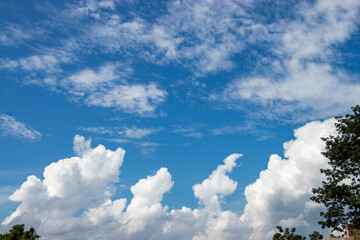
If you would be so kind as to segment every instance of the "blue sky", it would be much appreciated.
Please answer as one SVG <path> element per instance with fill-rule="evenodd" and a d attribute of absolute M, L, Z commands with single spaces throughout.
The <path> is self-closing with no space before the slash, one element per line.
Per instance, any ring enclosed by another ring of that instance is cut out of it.
<path fill-rule="evenodd" d="M 91 239 L 101 233 L 102 238 L 109 239 L 120 234 L 126 239 L 239 239 L 270 239 L 277 225 L 296 226 L 303 234 L 314 231 L 309 226 L 319 220 L 320 206 L 313 206 L 308 199 L 312 189 L 321 183 L 320 167 L 326 167 L 326 161 L 320 154 L 324 147 L 319 137 L 335 134 L 332 117 L 347 113 L 360 99 L 359 2 L 355 0 L 329 1 L 235 1 L 119 1 L 115 0 L 61 1 L 5 1 L 0 3 L 0 183 L 0 230 L 4 231 L 17 222 L 35 226 L 44 239 Z M 55 223 L 60 224 L 67 233 L 60 233 Z"/>

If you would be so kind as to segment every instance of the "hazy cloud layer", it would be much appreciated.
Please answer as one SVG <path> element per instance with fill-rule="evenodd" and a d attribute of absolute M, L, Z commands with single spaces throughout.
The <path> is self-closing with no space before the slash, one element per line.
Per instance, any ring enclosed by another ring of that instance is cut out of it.
<path fill-rule="evenodd" d="M 119 179 L 119 170 L 123 161 L 124 151 L 120 147 L 115 151 L 108 150 L 101 145 L 91 149 L 91 142 L 78 135 L 74 137 L 74 150 L 78 156 L 60 160 L 45 168 L 42 180 L 34 176 L 29 176 L 19 189 L 10 196 L 10 200 L 20 202 L 19 208 L 3 221 L 2 228 L 4 229 L 15 223 L 24 223 L 35 226 L 44 239 L 65 239 L 71 236 L 71 239 L 112 239 L 120 236 L 124 239 L 235 239 L 253 240 L 268 239 L 273 235 L 275 226 L 279 225 L 296 227 L 303 235 L 313 231 L 319 218 L 319 212 L 323 207 L 310 201 L 311 189 L 321 184 L 322 177 L 318 169 L 327 167 L 327 160 L 320 154 L 324 149 L 324 143 L 320 138 L 324 136 L 336 135 L 333 118 L 322 122 L 311 122 L 295 131 L 295 139 L 284 143 L 285 159 L 277 155 L 271 156 L 266 170 L 262 171 L 255 182 L 246 187 L 245 194 L 247 202 L 242 216 L 234 212 L 222 210 L 221 203 L 226 196 L 233 193 L 238 183 L 228 175 L 236 165 L 237 160 L 242 154 L 233 154 L 228 157 L 202 183 L 193 185 L 194 196 L 199 199 L 200 206 L 195 209 L 184 207 L 180 209 L 170 209 L 162 204 L 163 195 L 169 192 L 174 184 L 171 175 L 166 168 L 160 168 L 154 175 L 140 180 L 130 188 L 133 196 L 128 205 L 126 198 L 113 199 L 114 185 Z"/>

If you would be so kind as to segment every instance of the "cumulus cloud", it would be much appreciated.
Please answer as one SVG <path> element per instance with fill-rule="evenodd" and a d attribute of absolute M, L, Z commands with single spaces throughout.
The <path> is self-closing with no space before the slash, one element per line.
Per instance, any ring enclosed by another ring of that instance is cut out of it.
<path fill-rule="evenodd" d="M 7 136 L 24 140 L 33 141 L 39 141 L 41 138 L 42 134 L 29 126 L 23 123 L 19 122 L 13 117 L 4 114 L 0 114 L 0 135 Z"/>
<path fill-rule="evenodd" d="M 74 149 L 80 156 L 60 160 L 47 166 L 44 171 L 42 180 L 33 175 L 28 177 L 26 182 L 16 191 L 9 198 L 10 200 L 21 203 L 17 209 L 3 221 L 3 225 L 13 222 L 29 222 L 30 219 L 34 219 L 34 224 L 38 226 L 40 231 L 46 231 L 47 227 L 53 231 L 59 231 L 59 226 L 63 226 L 68 230 L 77 228 L 71 224 L 76 220 L 71 218 L 80 209 L 92 207 L 94 203 L 103 202 L 106 198 L 112 194 L 111 185 L 119 180 L 119 169 L 122 164 L 125 151 L 120 148 L 115 151 L 107 150 L 104 146 L 100 145 L 93 149 L 90 146 L 90 142 L 79 136 L 75 136 L 74 143 Z"/>
<path fill-rule="evenodd" d="M 128 205 L 125 198 L 113 199 L 114 183 L 119 180 L 119 168 L 123 161 L 124 151 L 120 147 L 115 151 L 107 150 L 102 144 L 92 149 L 89 140 L 77 135 L 74 139 L 74 149 L 78 156 L 64 159 L 45 167 L 43 180 L 30 175 L 25 183 L 10 196 L 10 200 L 20 202 L 19 208 L 3 221 L 2 228 L 20 222 L 35 226 L 44 239 L 85 239 L 113 239 L 120 236 L 124 239 L 234 239 L 255 240 L 270 239 L 274 233 L 276 224 L 286 227 L 296 227 L 303 234 L 308 234 L 313 231 L 320 217 L 319 213 L 323 207 L 310 201 L 311 189 L 320 185 L 323 178 L 318 169 L 327 167 L 327 160 L 320 154 L 324 149 L 324 142 L 319 138 L 330 135 L 336 135 L 335 120 L 331 119 L 322 122 L 311 122 L 295 131 L 295 139 L 284 143 L 285 159 L 275 154 L 270 157 L 267 169 L 261 172 L 258 179 L 245 188 L 245 194 L 247 202 L 242 215 L 229 211 L 222 210 L 221 205 L 224 198 L 235 191 L 237 183 L 227 175 L 233 170 L 241 154 L 231 154 L 202 182 L 193 186 L 194 194 L 199 200 L 199 207 L 194 209 L 183 207 L 179 209 L 170 209 L 161 203 L 164 195 L 169 192 L 174 184 L 171 175 L 166 168 L 161 168 L 153 175 L 140 180 L 130 188 L 133 196 Z"/>
<path fill-rule="evenodd" d="M 200 184 L 197 184 L 193 186 L 194 195 L 199 199 L 201 203 L 205 205 L 206 210 L 213 213 L 217 213 L 221 210 L 220 201 L 225 196 L 233 193 L 236 189 L 237 183 L 229 178 L 226 174 L 231 171 L 236 165 L 235 161 L 243 154 L 234 154 L 227 157 L 224 161 L 225 165 L 220 165 L 217 169 L 213 171 L 211 175 Z"/>
<path fill-rule="evenodd" d="M 334 126 L 335 120 L 331 119 L 322 122 L 311 122 L 300 128 L 295 131 L 295 140 L 284 143 L 285 159 L 275 154 L 270 156 L 267 169 L 261 172 L 259 177 L 256 182 L 246 187 L 245 192 L 247 202 L 242 219 L 248 221 L 249 225 L 255 230 L 253 234 L 253 239 L 260 239 L 265 236 L 269 239 L 273 234 L 273 227 L 277 225 L 282 225 L 288 227 L 296 227 L 299 231 L 310 233 L 319 220 L 319 213 L 322 207 L 309 200 L 312 188 L 319 186 L 324 179 L 319 170 L 321 168 L 328 168 L 327 159 L 320 154 L 324 149 L 324 143 L 320 138 L 326 136 L 337 134 Z"/>

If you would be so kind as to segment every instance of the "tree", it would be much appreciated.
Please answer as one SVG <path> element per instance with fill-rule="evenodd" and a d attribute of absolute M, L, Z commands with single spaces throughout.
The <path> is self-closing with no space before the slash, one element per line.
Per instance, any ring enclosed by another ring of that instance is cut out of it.
<path fill-rule="evenodd" d="M 310 199 L 318 203 L 324 204 L 327 210 L 319 214 L 326 219 L 318 223 L 323 227 L 331 228 L 334 231 L 344 232 L 346 224 L 350 223 L 354 224 L 355 228 L 359 230 L 360 224 L 360 105 L 352 107 L 353 114 L 348 114 L 344 117 L 336 117 L 337 121 L 335 124 L 338 136 L 331 136 L 322 139 L 326 144 L 326 151 L 322 153 L 329 161 L 330 168 L 319 170 L 326 176 L 326 180 L 322 182 L 322 187 L 313 189 L 313 195 Z"/>
<path fill-rule="evenodd" d="M 2 234 L 0 234 L 0 240 L 35 240 L 40 238 L 39 234 L 38 236 L 34 228 L 32 226 L 28 231 L 24 231 L 24 224 L 19 224 L 21 225 L 15 225 L 10 229 L 8 233 Z"/>
<path fill-rule="evenodd" d="M 304 240 L 307 238 L 300 235 L 295 235 L 296 228 L 292 228 L 290 231 L 289 228 L 286 228 L 285 231 L 283 230 L 281 226 L 277 226 L 279 233 L 275 233 L 274 237 L 273 235 L 273 240 Z"/>
<path fill-rule="evenodd" d="M 281 226 L 277 226 L 279 233 L 275 233 L 274 237 L 273 235 L 273 240 L 306 240 L 306 236 L 305 238 L 304 236 L 295 234 L 296 228 L 292 228 L 290 231 L 288 227 L 287 229 L 286 227 L 285 232 Z M 316 232 L 316 231 L 309 235 L 310 239 L 310 240 L 314 240 L 323 239 L 323 236 L 318 233 L 320 232 Z"/>

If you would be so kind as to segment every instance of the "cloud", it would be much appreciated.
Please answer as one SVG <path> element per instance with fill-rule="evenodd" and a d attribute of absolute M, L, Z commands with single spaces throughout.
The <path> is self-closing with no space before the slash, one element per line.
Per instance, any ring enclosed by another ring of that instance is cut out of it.
<path fill-rule="evenodd" d="M 0 135 L 7 136 L 24 140 L 29 141 L 40 141 L 42 134 L 29 126 L 23 123 L 19 122 L 14 118 L 10 116 L 4 114 L 0 114 Z"/>
<path fill-rule="evenodd" d="M 120 66 L 117 64 L 109 63 L 111 64 L 105 64 L 99 68 L 98 72 L 88 68 L 87 68 L 71 75 L 63 80 L 61 84 L 64 88 L 68 89 L 71 93 L 77 96 L 81 96 L 86 93 L 95 91 L 98 87 L 106 87 L 109 85 L 111 86 L 114 81 L 119 79 L 121 75 L 125 75 L 126 71 L 125 70 L 122 74 L 116 69 Z"/>
<path fill-rule="evenodd" d="M 72 101 L 82 102 L 89 106 L 96 106 L 108 108 L 114 108 L 118 110 L 142 116 L 149 116 L 153 115 L 158 105 L 165 101 L 168 93 L 156 84 L 152 82 L 144 84 L 130 84 L 125 80 L 131 72 L 131 68 L 122 64 L 116 63 L 106 63 L 97 70 L 86 68 L 61 79 L 55 73 L 63 72 L 59 64 L 69 60 L 65 56 L 42 55 L 40 56 L 33 56 L 17 60 L 13 60 L 3 59 L 3 67 L 14 71 L 17 67 L 27 71 L 42 71 L 33 79 L 28 80 L 26 83 L 49 87 L 51 89 L 69 96 Z M 43 72 L 46 73 L 44 78 Z"/>
<path fill-rule="evenodd" d="M 299 71 L 290 73 L 287 78 L 280 81 L 274 81 L 268 78 L 255 78 L 236 81 L 227 86 L 223 93 L 224 97 L 231 101 L 236 100 L 243 100 L 270 107 L 271 112 L 265 110 L 263 114 L 270 118 L 277 118 L 282 117 L 304 121 L 308 120 L 308 118 L 316 118 L 332 116 L 342 112 L 345 109 L 355 104 L 360 101 L 359 95 L 357 94 L 360 89 L 360 84 L 346 80 L 347 76 L 333 73 L 333 69 L 327 64 L 308 63 L 304 68 Z M 299 114 L 306 111 L 309 112 L 303 116 Z"/>
<path fill-rule="evenodd" d="M 162 128 L 139 128 L 135 126 L 129 127 L 122 127 L 124 128 L 116 127 L 108 127 L 101 126 L 97 127 L 83 127 L 79 128 L 79 130 L 97 134 L 113 136 L 121 136 L 125 138 L 136 139 L 140 139 L 161 131 L 162 131 Z"/>
<path fill-rule="evenodd" d="M 180 126 L 182 125 L 173 126 L 174 129 L 170 130 L 169 133 L 176 134 L 180 134 L 185 137 L 197 138 L 201 138 L 204 136 L 204 132 L 200 132 L 203 130 L 204 126 L 205 125 L 199 124 L 191 124 L 191 126 L 190 127 Z"/>
<path fill-rule="evenodd" d="M 138 16 L 125 20 L 116 14 L 109 15 L 97 22 L 91 25 L 88 35 L 92 42 L 102 46 L 105 51 L 121 51 L 127 53 L 142 50 L 142 57 L 151 62 L 162 63 L 175 62 L 193 71 L 196 75 L 201 76 L 223 70 L 231 70 L 233 63 L 230 58 L 243 50 L 246 43 L 244 39 L 245 31 L 252 32 L 251 27 L 252 23 L 248 18 L 246 11 L 250 6 L 250 1 L 240 3 L 236 1 L 209 1 L 205 2 L 199 1 L 172 1 L 167 4 L 167 9 L 166 13 L 156 18 L 155 21 L 146 21 L 146 19 Z"/>
<path fill-rule="evenodd" d="M 360 4 L 356 0 L 300 2 L 290 9 L 286 3 L 278 2 L 272 12 L 282 18 L 269 16 L 263 11 L 259 9 L 256 1 L 171 1 L 161 6 L 162 12 L 154 17 L 151 13 L 136 12 L 130 11 L 120 15 L 116 10 L 124 6 L 127 10 L 137 5 L 132 2 L 90 0 L 68 5 L 57 11 L 56 23 L 47 19 L 59 28 L 47 29 L 42 21 L 38 24 L 54 35 L 59 29 L 66 33 L 54 46 L 40 46 L 32 55 L 15 59 L 2 58 L 2 69 L 19 70 L 26 74 L 25 82 L 48 87 L 52 90 L 60 90 L 74 100 L 82 102 L 86 105 L 117 109 L 129 113 L 145 116 L 153 115 L 157 107 L 166 100 L 167 92 L 154 83 L 147 81 L 135 84 L 126 81 L 133 66 L 141 62 L 185 68 L 192 79 L 243 67 L 247 69 L 242 75 L 230 83 L 215 90 L 218 94 L 212 95 L 212 99 L 227 104 L 234 109 L 246 103 L 260 108 L 268 118 L 282 119 L 287 116 L 291 120 L 301 118 L 300 123 L 311 119 L 328 117 L 341 112 L 359 101 L 357 79 L 338 66 L 335 60 L 339 54 L 337 47 L 345 44 L 358 29 L 357 23 Z M 123 64 L 106 62 L 96 69 L 92 67 L 78 68 L 78 64 L 95 55 L 123 61 Z M 78 70 L 68 74 L 69 65 Z M 239 59 L 245 59 L 246 65 L 240 64 Z"/>
<path fill-rule="evenodd" d="M 126 128 L 123 132 L 123 133 L 126 137 L 131 138 L 139 139 L 145 137 L 149 135 L 157 132 L 161 130 L 159 129 L 150 128 L 146 128 L 140 129 L 142 128 L 137 128 L 133 126 L 134 127 L 128 128 Z"/>
<path fill-rule="evenodd" d="M 320 218 L 319 213 L 323 208 L 309 200 L 312 188 L 320 186 L 323 177 L 318 169 L 327 167 L 327 160 L 321 154 L 324 149 L 324 143 L 320 137 L 336 135 L 335 120 L 330 119 L 323 122 L 311 122 L 295 131 L 295 139 L 284 143 L 284 159 L 275 154 L 270 157 L 267 169 L 261 172 L 258 179 L 245 188 L 245 194 L 247 202 L 242 215 L 229 211 L 222 210 L 221 204 L 225 197 L 236 191 L 237 182 L 228 175 L 234 168 L 241 154 L 233 154 L 228 157 L 202 182 L 193 186 L 194 196 L 199 199 L 199 207 L 194 209 L 183 207 L 179 209 L 171 209 L 161 204 L 164 194 L 169 192 L 174 184 L 171 175 L 166 168 L 161 168 L 153 175 L 140 180 L 130 188 L 133 196 L 128 205 L 125 198 L 114 199 L 114 183 L 119 182 L 119 169 L 123 161 L 124 151 L 120 147 L 115 151 L 107 150 L 102 144 L 92 149 L 89 140 L 77 135 L 74 139 L 74 149 L 78 156 L 64 159 L 45 167 L 43 180 L 30 175 L 25 183 L 10 196 L 10 200 L 20 202 L 19 208 L 3 221 L 2 228 L 8 224 L 23 223 L 35 226 L 44 239 L 65 239 L 70 237 L 74 239 L 113 239 L 121 235 L 123 239 L 229 239 L 257 240 L 270 239 L 274 233 L 276 224 L 286 227 L 296 227 L 301 234 L 308 234 L 315 230 L 317 222 Z M 325 235 L 330 233 L 322 230 Z"/>
<path fill-rule="evenodd" d="M 87 105 L 99 106 L 108 108 L 113 107 L 126 112 L 131 113 L 136 113 L 142 116 L 150 115 L 153 114 L 156 109 L 157 105 L 165 101 L 167 94 L 167 92 L 158 88 L 156 84 L 152 83 L 147 84 L 123 85 L 118 85 L 106 91 L 93 92 L 84 100 Z"/>
<path fill-rule="evenodd" d="M 199 198 L 200 202 L 205 205 L 206 210 L 212 213 L 218 213 L 221 209 L 220 204 L 220 200 L 225 196 L 233 193 L 236 189 L 237 183 L 229 178 L 226 174 L 231 171 L 236 165 L 235 161 L 243 154 L 232 154 L 224 160 L 225 165 L 220 165 L 217 169 L 213 171 L 211 175 L 200 184 L 193 185 L 193 189 L 195 197 Z"/>
<path fill-rule="evenodd" d="M 25 58 L 17 59 L 19 60 L 2 59 L 2 63 L 3 63 L 1 68 L 5 68 L 7 69 L 14 70 L 17 68 L 19 68 L 27 72 L 32 71 L 45 71 L 49 73 L 51 73 L 59 71 L 58 65 L 59 63 L 58 59 L 54 56 L 50 55 L 35 55 Z"/>
<path fill-rule="evenodd" d="M 55 227 L 56 223 L 60 223 L 66 228 L 72 228 L 71 223 L 62 222 L 70 219 L 80 208 L 89 208 L 96 202 L 101 201 L 105 198 L 111 195 L 111 184 L 118 181 L 119 169 L 122 164 L 125 151 L 119 148 L 115 151 L 107 150 L 104 146 L 100 145 L 93 149 L 90 146 L 90 141 L 86 141 L 83 137 L 77 135 L 74 139 L 74 149 L 80 156 L 60 160 L 46 167 L 43 174 L 44 177 L 43 181 L 33 175 L 28 177 L 26 182 L 22 184 L 21 188 L 14 192 L 8 199 L 21 203 L 18 208 L 9 216 L 4 220 L 3 224 L 7 224 L 20 218 L 26 222 L 32 218 L 45 221 L 39 230 L 47 227 Z"/>
<path fill-rule="evenodd" d="M 247 202 L 242 219 L 247 221 L 254 230 L 253 235 L 253 239 L 270 238 L 274 233 L 274 226 L 279 225 L 290 227 L 296 227 L 298 231 L 309 234 L 315 229 L 320 218 L 319 213 L 323 206 L 313 203 L 309 198 L 312 193 L 312 188 L 319 186 L 324 178 L 320 173 L 319 169 L 328 167 L 328 160 L 320 154 L 324 149 L 324 143 L 321 139 L 321 137 L 337 134 L 334 124 L 335 119 L 330 119 L 323 122 L 311 122 L 300 128 L 295 131 L 295 140 L 284 143 L 285 159 L 275 154 L 271 155 L 269 160 L 267 169 L 261 172 L 259 177 L 256 182 L 246 187 L 245 194 Z"/>
<path fill-rule="evenodd" d="M 7 46 L 12 46 L 22 41 L 30 39 L 34 37 L 35 33 L 40 33 L 33 30 L 26 30 L 15 24 L 9 24 L 4 26 L 0 22 L 1 26 L 0 38 L 0 45 Z"/>
<path fill-rule="evenodd" d="M 85 132 L 87 132 L 102 135 L 108 135 L 112 136 L 116 134 L 119 130 L 119 128 L 115 127 L 108 127 L 102 126 L 99 126 L 95 127 L 79 127 L 78 130 Z"/>
<path fill-rule="evenodd" d="M 227 102 L 236 104 L 243 102 L 252 103 L 264 108 L 264 117 L 280 119 L 286 117 L 292 120 L 296 119 L 302 122 L 312 119 L 328 117 L 341 113 L 360 100 L 359 94 L 360 86 L 355 79 L 342 69 L 335 66 L 334 61 L 336 54 L 336 45 L 345 43 L 357 28 L 356 24 L 360 5 L 358 1 L 327 1 L 321 0 L 314 3 L 301 4 L 294 20 L 286 21 L 271 26 L 272 29 L 279 29 L 280 34 L 269 39 L 275 42 L 271 50 L 275 56 L 270 58 L 271 64 L 264 69 L 264 73 L 238 79 L 228 84 L 222 94 L 214 99 L 223 99 Z"/>
<path fill-rule="evenodd" d="M 70 76 L 62 81 L 61 85 L 65 88 L 67 93 L 71 95 L 75 101 L 81 101 L 90 106 L 98 106 L 108 108 L 114 108 L 129 113 L 134 113 L 143 116 L 152 115 L 160 103 L 164 102 L 167 96 L 167 92 L 159 88 L 157 84 L 153 83 L 143 84 L 128 84 L 123 78 L 128 75 L 131 70 L 119 64 L 108 63 L 100 67 L 98 71 L 94 71 L 90 69 L 82 70 Z M 121 71 L 117 70 L 121 66 L 125 68 Z"/>

